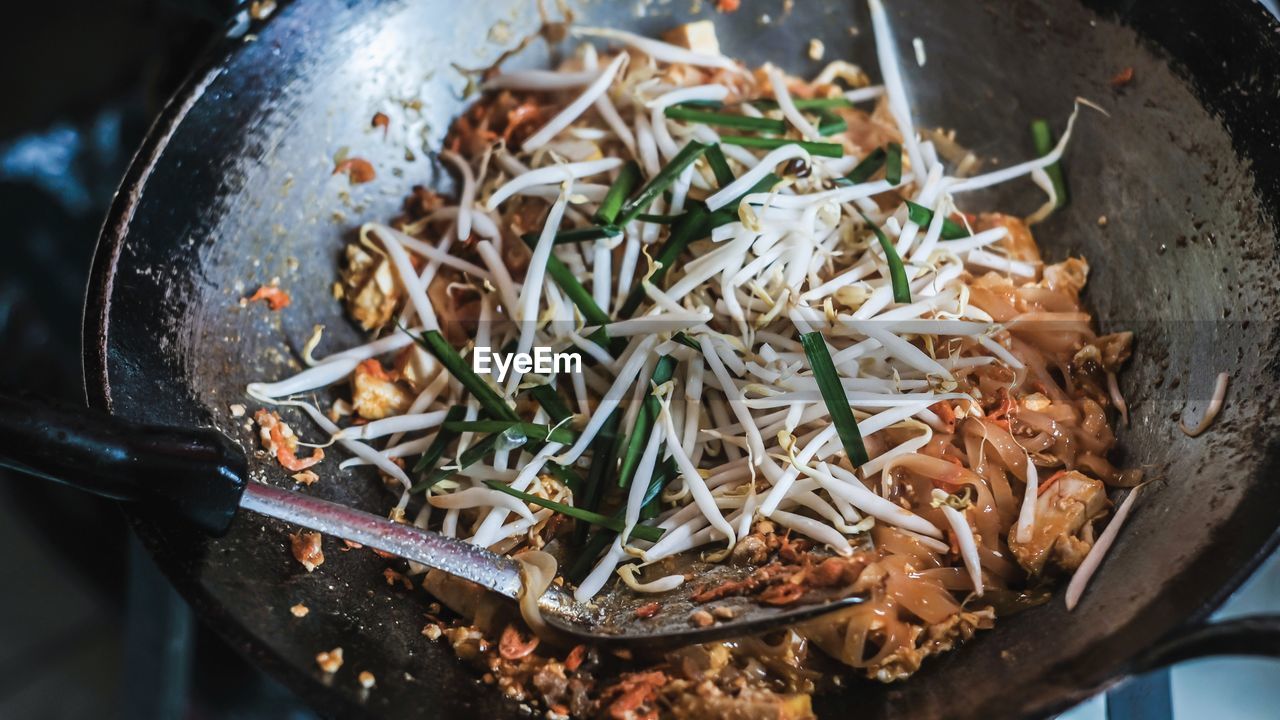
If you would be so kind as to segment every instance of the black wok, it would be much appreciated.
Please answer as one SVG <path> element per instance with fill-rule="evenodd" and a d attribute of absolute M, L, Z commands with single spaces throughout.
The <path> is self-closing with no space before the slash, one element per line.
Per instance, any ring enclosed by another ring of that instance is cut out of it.
<path fill-rule="evenodd" d="M 1080 607 L 1069 615 L 1058 600 L 1007 620 L 957 651 L 930 662 L 910 681 L 890 686 L 857 683 L 816 703 L 824 715 L 836 717 L 855 707 L 865 717 L 1036 716 L 1059 710 L 1133 671 L 1215 650 L 1277 652 L 1280 634 L 1275 622 L 1207 629 L 1198 625 L 1274 545 L 1280 520 L 1279 334 L 1280 106 L 1280 30 L 1258 3 L 1033 1 L 943 2 L 892 0 L 889 8 L 922 125 L 954 127 L 973 150 L 1009 162 L 1029 154 L 1025 123 L 1033 116 L 1064 120 L 1075 95 L 1092 98 L 1111 114 L 1083 116 L 1067 160 L 1074 202 L 1038 230 L 1050 259 L 1083 253 L 1093 268 L 1087 299 L 1106 328 L 1135 328 L 1138 351 L 1122 384 L 1134 411 L 1132 424 L 1121 433 L 1126 464 L 1141 464 L 1154 479 Z M 521 1 L 474 3 L 312 0 L 287 5 L 245 37 L 228 40 L 165 110 L 133 163 L 107 220 L 94 264 L 85 317 L 85 369 L 90 405 L 151 423 L 216 427 L 252 451 L 254 435 L 229 409 L 251 380 L 289 375 L 314 323 L 327 325 L 326 348 L 360 340 L 329 293 L 339 249 L 359 221 L 391 217 L 411 184 L 451 185 L 429 154 L 461 107 L 462 77 L 448 66 L 483 67 L 537 24 L 533 4 Z M 507 716 L 518 712 L 442 647 L 421 637 L 423 595 L 386 588 L 377 556 L 327 547 L 329 561 L 310 575 L 289 559 L 285 526 L 245 516 L 220 540 L 141 518 L 133 524 L 160 564 L 207 622 L 328 715 L 464 718 Z M 877 75 L 866 12 L 861 3 L 800 1 L 788 14 L 780 2 L 747 2 L 739 13 L 715 16 L 726 52 L 756 63 L 769 59 L 806 74 L 817 66 L 804 55 L 810 37 L 824 40 L 828 57 L 850 57 Z M 688 2 L 654 3 L 638 18 L 634 2 L 592 2 L 579 9 L 589 22 L 658 32 L 688 17 Z M 1190 398 L 1202 409 L 1217 371 L 1231 371 L 1233 392 L 1214 429 L 1196 440 L 1181 435 L 1171 417 Z M 389 502 L 373 477 L 339 474 L 330 461 L 310 493 L 377 512 Z M 423 124 L 389 141 L 368 125 L 377 110 L 421 100 Z M 379 179 L 345 193 L 346 179 L 331 177 L 334 156 L 343 146 L 375 163 Z M 278 275 L 294 299 L 281 314 L 239 305 L 241 296 Z M 326 679 L 312 661 L 316 651 L 343 646 L 347 667 Z M 1019 188 L 990 201 L 1029 212 L 1039 200 Z M 269 483 L 290 484 L 280 467 L 255 460 L 251 471 Z M 923 70 L 911 63 L 910 40 L 922 37 L 929 57 Z M 376 690 L 362 693 L 353 675 L 367 668 L 379 678 Z M 1134 82 L 1113 91 L 1108 79 L 1133 66 Z M 514 62 L 529 66 L 546 61 L 539 44 Z M 305 620 L 292 619 L 287 608 L 301 601 L 312 609 Z"/>

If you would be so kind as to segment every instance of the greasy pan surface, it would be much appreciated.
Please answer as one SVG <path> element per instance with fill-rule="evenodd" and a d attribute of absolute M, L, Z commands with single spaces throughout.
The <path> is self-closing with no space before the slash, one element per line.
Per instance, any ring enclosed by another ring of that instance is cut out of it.
<path fill-rule="evenodd" d="M 1083 252 L 1093 268 L 1087 298 L 1106 328 L 1135 328 L 1138 352 L 1122 382 L 1134 419 L 1121 436 L 1127 464 L 1141 463 L 1154 479 L 1078 610 L 1068 615 L 1059 600 L 1011 618 L 956 652 L 930 662 L 910 681 L 888 687 L 855 682 L 841 695 L 818 699 L 819 711 L 835 718 L 854 706 L 868 718 L 1044 715 L 1120 676 L 1135 652 L 1207 612 L 1269 546 L 1280 519 L 1277 335 L 1277 200 L 1280 184 L 1275 118 L 1280 116 L 1280 35 L 1259 5 L 1246 2 L 1124 3 L 1122 25 L 1106 6 L 1093 11 L 1072 1 L 888 2 L 922 124 L 955 127 L 969 147 L 1008 164 L 1028 155 L 1028 118 L 1052 117 L 1059 130 L 1077 94 L 1095 100 L 1112 115 L 1083 114 L 1067 159 L 1074 202 L 1037 231 L 1050 260 Z M 161 423 L 216 426 L 252 451 L 254 434 L 228 411 L 250 380 L 290 375 L 315 322 L 328 327 L 321 353 L 358 342 L 329 291 L 339 250 L 359 222 L 391 217 L 411 184 L 450 184 L 428 156 L 461 106 L 462 79 L 448 65 L 484 66 L 537 23 L 531 2 L 470 3 L 312 0 L 286 6 L 247 42 L 229 41 L 227 54 L 200 72 L 166 111 L 132 167 L 105 227 L 86 310 L 86 372 L 91 402 L 121 415 Z M 210 540 L 140 519 L 135 525 L 168 574 L 212 625 L 327 714 L 491 718 L 518 712 L 440 646 L 421 637 L 424 594 L 388 588 L 380 575 L 385 562 L 366 551 L 342 552 L 327 538 L 326 563 L 311 575 L 290 559 L 285 526 L 244 515 L 224 539 Z M 824 39 L 828 57 L 849 57 L 878 75 L 862 3 L 807 1 L 783 17 L 778 2 L 746 2 L 740 13 L 715 16 L 726 53 L 811 74 L 804 48 L 811 37 Z M 580 9 L 586 21 L 656 33 L 688 17 L 689 3 L 678 0 L 636 18 L 635 3 L 591 3 Z M 310 493 L 381 513 L 391 501 L 372 476 L 341 474 L 328 459 Z M 1191 399 L 1194 422 L 1219 370 L 1234 378 L 1228 405 L 1212 431 L 1195 440 L 1183 436 L 1169 417 Z M 393 126 L 390 140 L 369 128 L 370 117 L 388 103 L 421 99 L 423 124 Z M 345 178 L 329 176 L 341 147 L 375 163 L 378 180 L 348 190 Z M 295 302 L 281 313 L 239 305 L 239 298 L 278 275 Z M 317 650 L 344 647 L 345 668 L 326 679 L 312 661 Z M 998 200 L 1006 207 L 1029 212 L 1039 201 L 1027 185 Z M 254 460 L 257 477 L 292 487 L 280 467 Z M 923 38 L 929 59 L 922 70 L 911 61 L 910 40 Z M 1129 65 L 1137 79 L 1121 92 L 1107 80 Z M 354 675 L 367 668 L 379 679 L 372 692 L 360 691 Z M 508 23 L 511 39 L 494 43 L 496 21 Z M 287 612 L 298 601 L 312 609 L 302 621 Z M 518 63 L 542 62 L 540 45 Z M 310 424 L 286 411 L 297 429 Z"/>

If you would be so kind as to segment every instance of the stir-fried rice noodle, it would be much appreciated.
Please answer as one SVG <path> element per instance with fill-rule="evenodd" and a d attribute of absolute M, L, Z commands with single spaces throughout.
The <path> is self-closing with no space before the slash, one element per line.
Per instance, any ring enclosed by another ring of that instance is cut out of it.
<path fill-rule="evenodd" d="M 429 527 L 519 556 L 528 582 L 519 607 L 529 626 L 542 630 L 535 599 L 552 582 L 567 582 L 584 602 L 604 591 L 653 595 L 702 582 L 665 564 L 696 557 L 765 567 L 791 580 L 766 586 L 760 597 L 785 606 L 821 588 L 865 596 L 866 602 L 795 628 L 790 667 L 800 673 L 811 646 L 875 679 L 898 680 L 1015 608 L 1026 587 L 1070 575 L 1086 559 L 1109 506 L 1107 487 L 1133 487 L 1141 475 L 1111 466 L 1112 414 L 1128 412 L 1115 380 L 1130 351 L 1129 334 L 1099 335 L 1080 297 L 1089 269 L 1083 258 L 1045 259 L 1023 219 L 995 212 L 960 213 L 953 204 L 964 191 L 1010 182 L 1045 185 L 1044 168 L 1064 154 L 1075 112 L 1053 153 L 977 175 L 943 163 L 933 141 L 915 132 L 905 87 L 926 80 L 896 58 L 883 7 L 870 0 L 884 84 L 876 86 L 847 62 L 808 82 L 771 67 L 749 71 L 707 46 L 688 47 L 607 29 L 572 28 L 573 34 L 597 45 L 570 55 L 559 68 L 488 73 L 484 93 L 450 131 L 445 158 L 461 181 L 458 201 L 420 191 L 392 223 L 366 225 L 343 270 L 344 300 L 353 316 L 381 339 L 322 358 L 294 377 L 249 386 L 250 395 L 272 404 L 297 395 L 350 385 L 352 417 L 327 416 L 301 402 L 329 439 L 358 453 L 342 465 L 373 464 L 402 489 L 426 476 L 412 465 L 443 438 L 430 489 L 407 502 L 446 511 L 422 516 Z M 582 373 L 517 372 L 485 381 L 522 421 L 569 433 L 560 442 L 489 430 L 447 431 L 449 419 L 502 421 L 455 376 L 395 323 L 406 307 L 426 330 L 434 329 L 469 362 L 476 349 L 551 347 L 581 356 Z M 724 166 L 694 145 L 752 132 L 690 119 L 677 108 L 736 115 L 785 127 L 780 147 L 721 144 Z M 625 538 L 499 491 L 503 486 L 614 517 Z M 864 158 L 892 148 L 901 155 L 901 180 L 890 182 L 883 167 L 865 178 L 841 179 Z M 860 466 L 830 402 L 848 405 L 867 457 Z M 820 374 L 799 335 L 820 332 L 837 375 Z M 599 212 L 629 213 L 626 224 L 566 243 L 563 233 L 595 227 Z M 640 206 L 606 204 L 636 196 L 649 181 L 661 184 Z M 622 197 L 610 199 L 609 186 L 634 171 L 639 176 Z M 936 212 L 929 221 L 907 216 L 906 198 Z M 798 144 L 802 140 L 835 145 L 840 159 Z M 694 161 L 670 172 L 667 165 L 696 148 Z M 685 232 L 697 212 L 707 217 L 699 232 Z M 943 226 L 966 228 L 968 237 L 949 237 Z M 568 559 L 559 569 L 544 547 Z M 731 656 L 750 656 L 744 643 Z"/>

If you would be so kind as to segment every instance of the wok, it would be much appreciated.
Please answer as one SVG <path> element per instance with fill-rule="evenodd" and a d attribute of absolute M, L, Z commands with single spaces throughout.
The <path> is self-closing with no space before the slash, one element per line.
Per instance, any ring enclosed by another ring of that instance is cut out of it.
<path fill-rule="evenodd" d="M 1093 266 L 1087 297 L 1105 329 L 1134 328 L 1137 352 L 1121 382 L 1134 414 L 1121 436 L 1125 464 L 1140 464 L 1153 480 L 1078 609 L 1067 614 L 1060 599 L 1011 618 L 895 686 L 853 682 L 840 694 L 817 698 L 818 712 L 833 717 L 855 705 L 866 717 L 1040 716 L 1063 708 L 1132 672 L 1211 651 L 1280 651 L 1280 625 L 1267 619 L 1218 627 L 1199 624 L 1275 544 L 1280 516 L 1280 392 L 1277 222 L 1280 218 L 1280 31 L 1258 3 L 1017 1 L 949 2 L 894 0 L 889 8 L 921 125 L 951 127 L 978 153 L 1012 163 L 1031 152 L 1025 124 L 1034 116 L 1064 121 L 1075 96 L 1091 98 L 1110 113 L 1082 116 L 1067 159 L 1073 202 L 1037 230 L 1049 260 L 1083 253 Z M 251 452 L 257 443 L 246 419 L 230 412 L 249 381 L 289 375 L 316 322 L 328 328 L 322 351 L 360 340 L 329 293 L 340 248 L 360 222 L 393 216 L 410 185 L 452 186 L 431 155 L 462 105 L 463 77 L 449 66 L 483 67 L 538 24 L 533 4 L 314 0 L 285 5 L 246 35 L 227 38 L 164 110 L 126 176 L 102 232 L 83 323 L 89 404 L 133 420 L 220 429 Z M 367 552 L 336 552 L 312 575 L 290 560 L 285 526 L 245 516 L 218 540 L 152 519 L 134 518 L 137 533 L 201 617 L 325 714 L 345 716 L 501 717 L 519 712 L 446 649 L 421 637 L 424 595 L 385 587 L 382 560 Z M 748 2 L 735 14 L 713 14 L 726 52 L 755 64 L 769 59 L 804 75 L 817 69 L 804 53 L 810 37 L 823 40 L 828 58 L 849 58 L 877 74 L 866 9 L 858 2 Z M 576 8 L 581 20 L 655 33 L 691 17 L 688 3 L 590 3 Z M 328 470 L 308 492 L 377 513 L 389 502 L 374 477 Z M 1170 419 L 1189 400 L 1202 410 L 1218 371 L 1233 374 L 1227 406 L 1210 433 L 1191 440 Z M 345 147 L 377 166 L 377 180 L 354 188 L 331 176 L 334 155 Z M 238 302 L 243 295 L 276 276 L 292 295 L 294 304 L 278 314 Z M 375 111 L 421 104 L 419 122 L 394 124 L 388 138 L 368 126 Z M 1030 211 L 1040 201 L 1024 187 L 968 203 Z M 347 667 L 328 678 L 314 664 L 317 651 L 342 645 Z M 282 486 L 292 484 L 278 465 L 250 458 L 255 477 Z M 512 66 L 544 64 L 546 49 L 537 43 Z M 375 673 L 379 687 L 363 692 L 353 678 L 360 669 Z M 1135 80 L 1117 91 L 1108 81 L 1126 66 Z M 915 37 L 927 48 L 924 68 L 910 61 Z M 312 609 L 297 621 L 286 609 L 300 601 Z M 284 411 L 296 428 L 310 425 Z"/>

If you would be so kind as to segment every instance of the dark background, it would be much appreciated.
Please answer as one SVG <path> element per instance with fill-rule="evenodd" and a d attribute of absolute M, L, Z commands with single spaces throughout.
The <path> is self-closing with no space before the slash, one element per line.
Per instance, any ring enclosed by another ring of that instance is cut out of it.
<path fill-rule="evenodd" d="M 56 3 L 10 3 L 6 5 L 4 42 L 0 42 L 5 94 L 0 120 L 0 227 L 5 228 L 0 275 L 0 386 L 83 403 L 79 328 L 90 259 L 108 203 L 150 121 L 202 52 L 226 29 L 232 4 L 152 0 L 66 0 Z M 198 624 L 133 540 L 116 506 L 48 483 L 0 473 L 0 574 L 6 584 L 0 595 L 0 718 L 253 718 L 312 717 L 295 698 L 247 664 Z"/>

